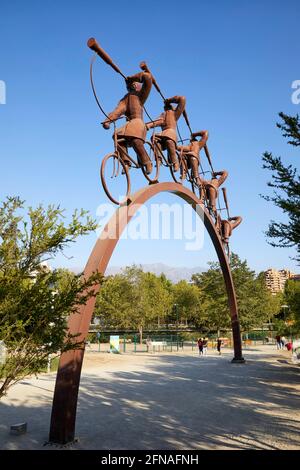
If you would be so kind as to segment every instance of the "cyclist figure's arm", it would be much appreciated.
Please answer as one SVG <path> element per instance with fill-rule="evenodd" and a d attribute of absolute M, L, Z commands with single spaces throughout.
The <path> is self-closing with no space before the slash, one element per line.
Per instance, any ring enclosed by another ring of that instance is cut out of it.
<path fill-rule="evenodd" d="M 185 109 L 186 99 L 184 96 L 177 96 L 177 95 L 175 96 L 166 100 L 165 101 L 169 103 L 173 103 L 177 104 L 177 106 L 174 112 L 175 112 L 175 117 L 177 121 Z"/>
<path fill-rule="evenodd" d="M 152 128 L 159 127 L 161 127 L 164 123 L 164 114 L 161 115 L 161 116 L 153 121 L 146 123 L 146 127 L 148 130 Z"/>
<path fill-rule="evenodd" d="M 152 77 L 150 73 L 146 72 L 140 72 L 136 74 L 128 77 L 127 76 L 127 80 L 133 82 L 138 82 L 142 83 L 142 88 L 139 92 L 138 95 L 140 99 L 142 106 L 145 103 L 150 93 L 152 85 Z"/>
<path fill-rule="evenodd" d="M 201 147 L 205 145 L 208 139 L 209 135 L 208 131 L 207 130 L 204 130 L 196 132 L 191 134 L 192 139 L 195 139 L 197 137 L 201 137 L 201 140 L 198 142 L 202 144 L 202 146 Z"/>
<path fill-rule="evenodd" d="M 213 176 L 221 176 L 218 179 L 218 187 L 219 187 L 224 183 L 228 176 L 228 172 L 225 170 L 221 170 L 223 171 L 215 172 L 214 172 Z"/>
<path fill-rule="evenodd" d="M 126 110 L 126 97 L 125 97 L 121 99 L 117 106 L 112 112 L 108 114 L 108 119 L 105 120 L 102 124 L 102 125 L 105 129 L 109 129 L 111 122 L 114 121 L 125 114 Z"/>
<path fill-rule="evenodd" d="M 242 221 L 242 217 L 240 216 L 233 216 L 235 217 L 230 217 L 228 220 L 230 221 L 232 229 L 235 229 Z"/>
<path fill-rule="evenodd" d="M 142 79 L 143 86 L 139 94 L 140 99 L 142 104 L 144 104 L 146 101 L 150 93 L 152 85 L 152 78 L 151 74 L 147 72 L 143 72 Z"/>

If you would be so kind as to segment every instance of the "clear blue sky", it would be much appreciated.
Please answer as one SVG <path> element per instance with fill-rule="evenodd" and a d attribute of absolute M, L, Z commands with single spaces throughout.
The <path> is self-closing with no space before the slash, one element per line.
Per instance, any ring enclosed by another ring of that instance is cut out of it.
<path fill-rule="evenodd" d="M 76 207 L 83 207 L 95 215 L 97 206 L 107 200 L 99 184 L 100 158 L 112 149 L 111 136 L 98 125 L 102 118 L 93 100 L 89 82 L 89 61 L 92 53 L 86 46 L 87 39 L 94 35 L 127 76 L 138 71 L 140 60 L 147 60 L 166 95 L 185 94 L 193 129 L 208 129 L 210 133 L 209 147 L 217 170 L 226 168 L 230 175 L 227 184 L 232 214 L 243 216 L 244 220 L 232 237 L 232 249 L 248 261 L 250 266 L 257 271 L 270 267 L 297 269 L 296 264 L 288 257 L 294 255 L 293 250 L 273 248 L 267 244 L 263 233 L 270 218 L 281 219 L 281 213 L 259 197 L 259 193 L 266 193 L 267 172 L 261 169 L 261 155 L 266 149 L 283 156 L 286 162 L 297 163 L 296 151 L 287 146 L 275 124 L 279 110 L 292 115 L 300 112 L 300 106 L 291 103 L 292 81 L 300 79 L 299 62 L 299 27 L 300 5 L 298 0 L 276 1 L 211 0 L 178 2 L 153 0 L 147 3 L 134 1 L 94 2 L 67 0 L 61 2 L 45 1 L 3 1 L 0 6 L 0 79 L 7 83 L 7 105 L 0 105 L 1 201 L 6 195 L 18 194 L 30 205 L 56 203 L 67 209 L 69 215 Z M 184 241 L 121 241 L 110 264 L 116 265 L 156 262 L 185 266 L 205 266 L 207 261 L 215 259 L 215 254 L 206 236 L 204 249 L 198 253 L 184 251 Z M 97 87 L 105 108 L 110 112 L 124 93 L 123 83 L 117 74 L 99 59 L 96 69 Z M 75 257 L 71 260 L 61 258 L 57 262 L 69 266 L 83 266 L 96 239 L 94 234 L 75 244 L 68 254 Z M 154 90 L 147 105 L 154 117 L 161 112 L 161 102 Z M 173 195 L 158 197 L 155 202 L 177 201 Z M 188 135 L 183 121 L 180 126 L 183 134 Z"/>

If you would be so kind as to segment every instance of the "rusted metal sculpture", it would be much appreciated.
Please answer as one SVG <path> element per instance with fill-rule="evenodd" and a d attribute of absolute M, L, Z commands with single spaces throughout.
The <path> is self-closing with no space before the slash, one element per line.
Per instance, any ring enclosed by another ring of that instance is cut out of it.
<path fill-rule="evenodd" d="M 217 253 L 224 278 L 227 291 L 233 336 L 234 350 L 234 357 L 232 362 L 243 362 L 241 339 L 236 298 L 228 259 L 223 249 L 222 242 L 208 211 L 203 204 L 199 204 L 198 198 L 188 189 L 179 184 L 173 183 L 161 183 L 143 188 L 132 196 L 131 205 L 119 207 L 104 229 L 91 254 L 84 271 L 84 275 L 88 277 L 97 270 L 104 273 L 114 250 L 125 228 L 140 207 L 153 197 L 164 192 L 170 192 L 180 197 L 193 207 L 196 212 L 203 220 Z M 49 441 L 64 444 L 74 440 L 78 391 L 82 364 L 85 349 L 64 352 L 60 360 L 54 395 L 51 422 Z M 78 340 L 86 340 L 96 300 L 94 297 L 89 299 L 86 305 L 81 306 L 79 312 L 70 316 L 69 323 L 70 334 L 80 333 Z"/>
<path fill-rule="evenodd" d="M 222 240 L 224 249 L 227 254 L 228 258 L 230 257 L 229 240 L 230 236 L 232 235 L 232 231 L 242 222 L 242 216 L 236 216 L 230 217 L 229 210 L 229 204 L 228 204 L 226 188 L 222 188 L 223 195 L 226 208 L 227 212 L 227 219 L 222 219 L 220 215 L 221 214 L 217 214 L 215 226 L 218 233 Z"/>
<path fill-rule="evenodd" d="M 131 162 L 127 155 L 127 147 L 133 147 L 142 165 L 146 166 L 146 173 L 150 174 L 152 170 L 152 163 L 145 149 L 144 145 L 146 137 L 146 129 L 143 117 L 143 107 L 150 93 L 152 84 L 152 78 L 150 73 L 146 72 L 141 72 L 131 76 L 126 77 L 122 74 L 119 69 L 108 55 L 99 45 L 95 39 L 91 38 L 88 42 L 88 46 L 93 50 L 119 73 L 125 78 L 126 85 L 128 93 L 120 100 L 116 108 L 112 112 L 108 114 L 107 118 L 102 124 L 105 129 L 109 129 L 112 123 L 122 116 L 126 116 L 128 122 L 123 126 L 116 130 L 113 137 L 118 140 L 121 157 L 126 165 L 131 166 Z"/>
<path fill-rule="evenodd" d="M 167 150 L 168 155 L 170 163 L 172 163 L 174 171 L 177 172 L 179 169 L 179 163 L 177 157 L 176 151 L 177 145 L 177 134 L 176 130 L 177 122 L 180 117 L 184 111 L 185 107 L 186 100 L 184 96 L 173 96 L 173 97 L 165 99 L 164 106 L 164 111 L 159 118 L 153 121 L 146 124 L 147 129 L 150 129 L 154 127 L 161 127 L 162 131 L 160 134 L 156 134 L 156 136 L 159 140 L 159 144 L 162 150 Z M 178 104 L 175 108 L 171 104 Z"/>
<path fill-rule="evenodd" d="M 221 220 L 222 240 L 227 246 L 229 242 L 229 238 L 232 234 L 232 232 L 242 221 L 242 217 L 240 216 L 234 216 L 227 219 Z"/>
<path fill-rule="evenodd" d="M 221 171 L 215 172 L 212 173 L 212 179 L 206 180 L 201 178 L 201 182 L 205 190 L 208 203 L 208 207 L 211 213 L 217 218 L 217 210 L 216 203 L 218 196 L 219 188 L 225 181 L 227 179 L 228 173 L 225 169 Z"/>
<path fill-rule="evenodd" d="M 202 148 L 204 148 L 207 142 L 209 134 L 207 130 L 203 130 L 196 132 L 192 133 L 190 143 L 189 145 L 182 145 L 178 146 L 178 150 L 181 152 L 182 156 L 186 163 L 186 165 L 181 165 L 181 179 L 185 179 L 187 173 L 186 168 L 191 169 L 193 178 L 194 178 L 200 187 L 202 183 L 199 173 L 200 157 L 200 152 Z M 201 139 L 197 140 L 200 135 Z"/>
<path fill-rule="evenodd" d="M 216 209 L 216 199 L 219 187 L 227 177 L 227 172 L 214 172 L 207 144 L 208 131 L 202 131 L 193 134 L 186 112 L 184 97 L 175 97 L 165 100 L 157 84 L 145 63 L 141 64 L 142 72 L 131 77 L 127 80 L 118 67 L 93 38 L 87 43 L 98 55 L 126 80 L 128 87 L 128 93 L 113 112 L 107 115 L 100 105 L 92 82 L 93 89 L 98 105 L 107 118 L 102 125 L 106 128 L 124 113 L 130 121 L 114 133 L 115 152 L 106 156 L 101 164 L 101 178 L 104 189 L 110 199 L 119 204 L 112 196 L 106 185 L 104 170 L 109 161 L 113 162 L 115 176 L 122 175 L 127 179 L 127 192 L 124 200 L 104 229 L 93 250 L 85 267 L 84 276 L 88 277 L 95 271 L 105 274 L 106 268 L 123 231 L 142 204 L 161 192 L 171 192 L 190 204 L 203 221 L 215 248 L 221 267 L 227 292 L 233 337 L 234 355 L 232 362 L 244 363 L 236 298 L 229 263 L 229 258 L 226 254 L 224 248 L 228 247 L 228 241 L 233 229 L 241 223 L 241 217 L 230 217 L 226 192 L 223 187 L 223 194 L 229 220 L 223 220 Z M 54 394 L 49 440 L 54 443 L 65 444 L 74 440 L 78 393 L 84 352 L 84 348 L 63 353 L 60 359 Z M 150 129 L 160 125 L 162 129 L 161 136 L 153 139 L 149 145 L 154 154 L 156 172 L 154 178 L 147 175 L 151 171 L 149 163 L 141 149 L 145 140 L 145 131 L 143 122 L 142 107 L 150 92 L 151 81 L 165 102 L 165 111 L 159 120 L 147 124 Z M 183 164 L 185 158 L 180 158 L 184 152 L 190 167 L 186 171 L 192 170 L 190 181 L 194 192 L 194 184 L 205 185 L 208 202 L 181 184 L 168 182 L 158 183 L 159 168 L 162 163 L 170 168 L 174 181 L 176 181 L 174 174 L 178 168 L 178 163 Z M 96 298 L 92 296 L 85 305 L 81 305 L 77 313 L 72 314 L 69 319 L 69 332 L 78 336 L 78 341 L 84 342 L 87 336 L 94 309 Z M 128 165 L 140 168 L 139 162 L 135 162 L 128 154 L 127 148 L 130 144 L 135 149 L 145 176 L 152 184 L 131 195 Z M 182 113 L 191 134 L 190 145 L 180 151 L 177 147 L 176 123 Z M 204 148 L 213 176 L 212 180 L 204 180 L 202 169 L 200 177 L 198 167 L 201 164 L 199 156 L 200 148 Z M 163 148 L 168 151 L 168 161 L 164 160 Z M 177 108 L 173 110 L 172 103 L 177 103 Z M 142 88 L 138 87 L 137 82 L 142 83 Z M 200 141 L 195 140 L 198 136 L 202 137 Z M 213 212 L 215 220 L 209 211 Z"/>
<path fill-rule="evenodd" d="M 122 116 L 126 116 L 129 122 L 114 132 L 115 151 L 104 158 L 101 165 L 101 179 L 104 190 L 110 199 L 117 204 L 130 204 L 130 194 L 131 188 L 128 167 L 140 168 L 139 163 L 134 161 L 128 153 L 128 147 L 132 146 L 136 152 L 144 174 L 150 183 L 157 183 L 161 165 L 169 166 L 172 177 L 176 183 L 181 183 L 187 178 L 195 194 L 199 191 L 199 202 L 204 203 L 213 217 L 218 231 L 223 240 L 226 251 L 229 255 L 228 241 L 231 233 L 230 227 L 236 227 L 241 223 L 241 219 L 235 220 L 230 220 L 226 193 L 224 189 L 224 198 L 228 214 L 227 226 L 219 213 L 224 209 L 217 209 L 217 203 L 220 186 L 224 183 L 228 175 L 226 170 L 215 172 L 207 146 L 208 131 L 199 131 L 194 133 L 191 128 L 185 107 L 185 96 L 176 96 L 166 99 L 156 81 L 145 62 L 139 63 L 142 72 L 130 77 L 126 77 L 103 49 L 99 45 L 95 39 L 91 38 L 88 42 L 88 46 L 126 80 L 128 92 L 112 113 L 106 115 L 97 98 L 92 79 L 91 80 L 95 97 L 100 108 L 107 118 L 102 124 L 104 128 L 108 129 L 111 123 Z M 146 135 L 143 113 L 144 104 L 149 95 L 152 83 L 164 101 L 164 111 L 158 119 L 149 121 L 146 125 L 146 129 L 153 129 L 160 126 L 163 131 L 159 134 L 152 134 L 152 143 L 146 142 L 149 146 L 151 155 L 153 153 L 156 170 L 154 177 L 149 175 L 152 170 L 152 164 L 144 147 Z M 126 197 L 121 201 L 113 197 L 106 182 L 105 169 L 111 160 L 113 171 L 111 176 L 115 178 L 119 176 L 126 178 Z M 190 145 L 177 145 L 177 121 L 182 114 L 191 133 Z M 211 170 L 211 179 L 205 179 L 200 159 L 200 151 L 203 147 Z M 179 181 L 175 174 L 180 167 L 181 176 Z M 163 150 L 167 150 L 168 160 L 164 157 Z M 143 82 L 142 89 L 137 82 Z M 173 108 L 172 104 L 177 104 L 177 108 Z M 201 169 L 201 177 L 199 173 L 199 165 Z M 202 137 L 198 141 L 197 137 Z"/>
<path fill-rule="evenodd" d="M 146 72 L 141 72 L 126 78 L 128 92 L 120 101 L 114 111 L 108 114 L 108 118 L 103 123 L 104 129 L 109 129 L 111 122 L 125 115 L 128 121 L 125 125 L 115 131 L 114 137 L 116 137 L 120 143 L 121 157 L 126 165 L 131 166 L 131 162 L 127 155 L 127 148 L 131 146 L 135 151 L 140 161 L 146 168 L 147 175 L 152 172 L 152 163 L 145 149 L 144 145 L 146 138 L 146 127 L 143 118 L 143 106 L 149 96 L 152 84 L 151 75 Z M 140 81 L 143 87 L 140 87 Z"/>

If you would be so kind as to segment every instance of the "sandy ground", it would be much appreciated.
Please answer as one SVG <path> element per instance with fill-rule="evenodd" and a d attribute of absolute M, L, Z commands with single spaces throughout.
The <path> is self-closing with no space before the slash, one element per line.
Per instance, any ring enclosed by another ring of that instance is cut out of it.
<path fill-rule="evenodd" d="M 69 445 L 68 449 L 141 449 L 145 450 L 158 449 L 300 449 L 300 367 L 290 363 L 288 351 L 276 351 L 274 346 L 255 346 L 243 352 L 247 364 L 231 364 L 232 351 L 225 350 L 221 357 L 210 351 L 207 357 L 199 357 L 196 351 L 148 354 L 144 353 L 114 355 L 90 349 L 85 356 L 79 398 L 76 433 L 79 442 Z M 0 403 L 0 449 L 50 449 L 56 446 L 43 446 L 48 438 L 49 425 L 55 377 L 55 372 L 27 379 L 12 388 L 7 396 Z M 28 431 L 25 435 L 15 436 L 10 434 L 10 425 L 24 421 L 28 422 Z"/>

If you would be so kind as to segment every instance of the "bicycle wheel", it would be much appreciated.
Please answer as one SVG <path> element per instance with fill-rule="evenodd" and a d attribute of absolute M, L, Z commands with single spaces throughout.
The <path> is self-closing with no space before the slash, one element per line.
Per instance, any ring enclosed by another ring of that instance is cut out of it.
<path fill-rule="evenodd" d="M 118 156 L 115 152 L 110 154 L 106 155 L 102 161 L 100 173 L 102 185 L 105 192 L 108 198 L 114 203 L 120 205 L 127 201 L 130 193 L 130 177 L 128 172 L 128 168 Z"/>
<path fill-rule="evenodd" d="M 149 152 L 147 152 L 149 156 L 152 163 L 153 168 L 151 174 L 148 175 L 146 172 L 145 166 L 140 163 L 142 162 L 138 162 L 141 166 L 142 171 L 145 177 L 149 182 L 150 183 L 154 183 L 158 182 L 158 178 L 160 169 L 160 160 L 157 153 L 154 149 L 152 143 L 148 141 L 144 142 L 149 146 Z"/>

